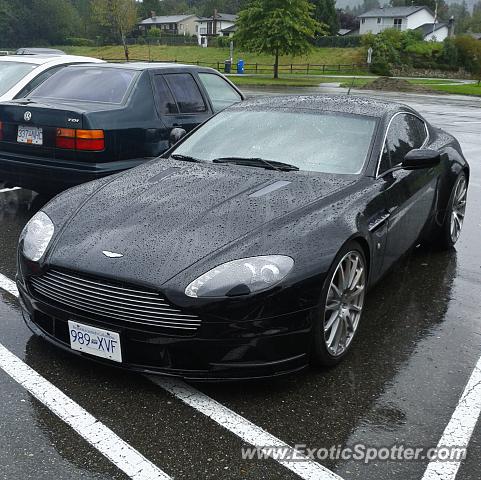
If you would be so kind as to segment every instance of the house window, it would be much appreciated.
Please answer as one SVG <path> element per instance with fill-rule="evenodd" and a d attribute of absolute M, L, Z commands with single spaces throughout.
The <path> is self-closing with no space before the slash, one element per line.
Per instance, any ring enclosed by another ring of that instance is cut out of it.
<path fill-rule="evenodd" d="M 381 24 L 381 17 L 378 17 L 377 20 L 377 24 Z"/>
<path fill-rule="evenodd" d="M 179 24 L 179 30 L 184 30 L 184 25 L 183 24 Z"/>
<path fill-rule="evenodd" d="M 199 26 L 197 25 L 196 24 L 195 29 L 196 33 L 199 32 Z"/>
<path fill-rule="evenodd" d="M 365 22 L 365 18 L 362 18 L 361 23 L 364 24 Z"/>
<path fill-rule="evenodd" d="M 402 25 L 402 18 L 395 18 L 394 21 L 394 28 L 401 29 Z"/>

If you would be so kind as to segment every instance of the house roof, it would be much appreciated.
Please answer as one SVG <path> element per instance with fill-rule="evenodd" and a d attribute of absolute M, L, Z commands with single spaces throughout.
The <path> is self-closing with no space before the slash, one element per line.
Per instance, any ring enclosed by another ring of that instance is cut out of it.
<path fill-rule="evenodd" d="M 445 22 L 441 22 L 437 23 L 428 23 L 424 24 L 414 30 L 421 31 L 424 37 L 425 37 L 440 29 L 444 27 L 448 28 L 448 24 Z"/>
<path fill-rule="evenodd" d="M 237 26 L 235 24 L 221 30 L 221 32 L 225 33 L 229 33 L 234 32 L 237 30 Z"/>
<path fill-rule="evenodd" d="M 403 7 L 390 7 L 378 8 L 370 10 L 358 16 L 358 18 L 388 17 L 407 17 L 421 10 L 425 9 L 434 16 L 434 15 L 430 8 L 423 6 L 407 6 Z"/>
<path fill-rule="evenodd" d="M 162 16 L 158 16 L 150 17 L 140 22 L 139 25 L 150 25 L 170 23 L 178 23 L 184 21 L 197 15 L 190 15 L 178 15 Z"/>
<path fill-rule="evenodd" d="M 215 18 L 216 18 L 216 20 L 222 20 L 226 21 L 235 22 L 237 21 L 238 16 L 234 14 L 218 13 L 217 14 Z M 212 20 L 214 19 L 213 15 L 209 17 L 201 17 L 196 21 L 205 21 Z"/>

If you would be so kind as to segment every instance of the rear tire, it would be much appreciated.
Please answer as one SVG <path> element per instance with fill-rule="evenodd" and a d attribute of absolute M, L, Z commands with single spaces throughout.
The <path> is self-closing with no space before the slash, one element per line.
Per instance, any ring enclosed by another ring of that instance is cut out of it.
<path fill-rule="evenodd" d="M 353 241 L 344 246 L 337 254 L 327 275 L 322 288 L 321 301 L 316 320 L 313 322 L 311 360 L 312 364 L 320 366 L 333 366 L 339 363 L 349 352 L 360 322 L 367 285 L 368 273 L 365 256 L 362 248 L 357 242 Z"/>
<path fill-rule="evenodd" d="M 448 205 L 443 225 L 442 225 L 439 233 L 433 240 L 434 245 L 443 250 L 448 250 L 454 247 L 459 238 L 463 226 L 466 206 L 467 190 L 468 184 L 466 176 L 464 172 L 461 172 L 455 182 Z"/>

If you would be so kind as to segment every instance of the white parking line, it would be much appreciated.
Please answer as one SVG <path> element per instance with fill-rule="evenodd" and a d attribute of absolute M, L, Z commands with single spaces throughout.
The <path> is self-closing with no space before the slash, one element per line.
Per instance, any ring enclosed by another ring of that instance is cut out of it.
<path fill-rule="evenodd" d="M 438 448 L 451 447 L 467 447 L 481 413 L 481 357 L 474 369 L 454 412 L 438 444 Z M 421 480 L 454 480 L 462 461 L 437 461 L 432 461 L 428 466 Z"/>
<path fill-rule="evenodd" d="M 15 187 L 11 188 L 8 188 L 0 189 L 0 193 L 8 192 L 18 190 L 22 188 L 19 187 Z"/>
<path fill-rule="evenodd" d="M 207 416 L 248 443 L 257 447 L 273 447 L 292 448 L 285 443 L 218 402 L 180 380 L 151 376 L 147 376 L 150 380 L 193 408 Z M 284 466 L 295 473 L 304 480 L 343 480 L 343 479 L 318 463 L 306 457 L 300 453 L 296 453 L 296 461 L 279 462 Z M 18 297 L 18 291 L 14 282 L 0 273 L 0 287 Z M 170 478 L 160 471 L 165 477 L 156 476 L 146 477 L 137 476 L 131 478 L 142 479 Z M 69 421 L 46 404 L 50 409 L 82 435 Z M 118 466 L 112 458 L 102 451 L 105 456 Z M 67 400 L 74 403 L 60 391 L 57 391 Z M 121 442 L 125 443 L 112 432 L 108 431 Z M 95 424 L 109 430 L 98 422 Z M 0 356 L 0 367 L 5 369 L 1 363 L 1 353 Z M 38 375 L 26 365 L 34 374 Z M 47 384 L 47 380 L 41 379 Z M 98 449 L 98 443 L 94 445 Z M 78 409 L 82 408 L 75 404 Z M 131 448 L 126 444 L 126 448 Z M 86 415 L 90 414 L 84 411 Z"/>
<path fill-rule="evenodd" d="M 18 290 L 15 283 L 7 277 L 0 273 L 0 288 L 4 290 L 17 297 L 19 296 Z"/>
<path fill-rule="evenodd" d="M 202 413 L 246 442 L 259 448 L 266 447 L 278 447 L 292 449 L 287 444 L 223 405 L 184 382 L 179 380 L 153 376 L 147 376 L 150 380 L 193 408 Z M 301 478 L 307 480 L 342 480 L 342 478 L 316 462 L 298 452 L 295 457 L 296 461 L 278 461 L 282 465 L 296 474 Z M 264 451 L 269 453 L 269 448 Z"/>
<path fill-rule="evenodd" d="M 84 439 L 133 480 L 171 480 L 171 478 L 108 428 L 52 384 L 0 344 L 0 368 L 42 403 L 51 411 L 76 431 Z M 18 293 L 15 283 L 0 273 L 0 287 L 18 297 Z"/>

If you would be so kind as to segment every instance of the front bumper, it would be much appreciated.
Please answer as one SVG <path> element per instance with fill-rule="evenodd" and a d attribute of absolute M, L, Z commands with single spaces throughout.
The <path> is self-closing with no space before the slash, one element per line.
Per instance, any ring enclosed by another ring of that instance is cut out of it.
<path fill-rule="evenodd" d="M 73 313 L 62 306 L 51 304 L 33 297 L 21 282 L 17 282 L 25 321 L 32 331 L 65 350 L 93 361 L 135 371 L 173 376 L 195 381 L 252 379 L 276 376 L 294 372 L 307 366 L 310 342 L 310 331 L 317 309 L 313 308 L 270 318 L 227 322 L 205 322 L 193 336 L 168 335 L 144 326 L 120 326 L 113 321 L 105 321 Z M 123 362 L 120 364 L 69 349 L 68 320 L 74 320 L 97 327 L 116 331 L 120 334 Z"/>

